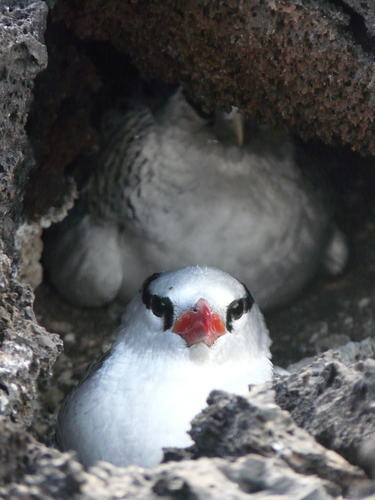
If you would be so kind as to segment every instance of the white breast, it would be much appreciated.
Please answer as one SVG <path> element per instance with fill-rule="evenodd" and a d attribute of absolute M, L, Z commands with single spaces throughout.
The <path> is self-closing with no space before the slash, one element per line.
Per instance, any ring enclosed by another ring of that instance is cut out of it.
<path fill-rule="evenodd" d="M 67 407 L 60 433 L 60 438 L 64 449 L 75 449 L 84 465 L 91 465 L 100 459 L 121 466 L 136 464 L 146 467 L 152 467 L 162 460 L 162 448 L 171 446 L 184 447 L 191 445 L 192 441 L 187 432 L 190 428 L 190 421 L 206 404 L 206 398 L 212 389 L 221 389 L 236 393 L 246 393 L 249 383 L 259 383 L 270 379 L 272 370 L 270 361 L 264 357 L 254 360 L 237 360 L 215 366 L 186 358 L 165 359 L 162 355 L 158 358 L 148 355 L 136 356 L 129 350 L 120 348 L 116 350 L 112 358 L 74 393 Z M 204 345 L 199 345 L 204 349 L 209 349 Z"/>

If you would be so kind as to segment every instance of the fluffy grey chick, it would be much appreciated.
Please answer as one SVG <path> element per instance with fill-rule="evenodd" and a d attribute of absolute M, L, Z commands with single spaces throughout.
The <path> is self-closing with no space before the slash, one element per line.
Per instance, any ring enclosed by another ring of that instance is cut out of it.
<path fill-rule="evenodd" d="M 95 176 L 91 178 L 84 201 L 57 227 L 47 241 L 44 260 L 50 279 L 63 296 L 76 304 L 93 307 L 107 303 L 117 297 L 127 302 L 136 292 L 136 285 L 157 269 L 163 271 L 187 265 L 211 265 L 222 269 L 249 284 L 261 309 L 269 309 L 290 301 L 312 278 L 323 261 L 334 272 L 339 272 L 345 263 L 347 252 L 343 237 L 333 226 L 329 197 L 323 184 L 313 179 L 297 166 L 295 143 L 289 136 L 279 136 L 266 129 L 260 129 L 249 138 L 245 136 L 242 148 L 217 131 L 224 128 L 198 115 L 179 89 L 160 112 L 154 113 L 145 105 L 126 113 L 112 112 L 103 124 L 106 144 Z"/>

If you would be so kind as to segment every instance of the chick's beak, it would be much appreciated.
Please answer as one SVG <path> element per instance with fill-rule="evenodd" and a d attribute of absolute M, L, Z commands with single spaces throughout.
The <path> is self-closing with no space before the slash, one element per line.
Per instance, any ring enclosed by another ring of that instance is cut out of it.
<path fill-rule="evenodd" d="M 189 347 L 199 342 L 203 341 L 206 345 L 210 346 L 215 342 L 218 337 L 223 335 L 227 332 L 223 321 L 221 317 L 218 313 L 212 311 L 208 303 L 202 297 L 192 310 L 182 313 L 176 322 L 172 331 L 182 337 L 186 342 Z"/>

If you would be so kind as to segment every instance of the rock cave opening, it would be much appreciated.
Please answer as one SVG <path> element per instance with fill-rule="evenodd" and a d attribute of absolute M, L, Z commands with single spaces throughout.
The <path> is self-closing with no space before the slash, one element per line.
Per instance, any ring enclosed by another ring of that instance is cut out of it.
<path fill-rule="evenodd" d="M 24 213 L 31 222 L 47 216 L 54 222 L 59 221 L 74 204 L 83 185 L 95 167 L 95 162 L 101 148 L 100 119 L 107 109 L 119 103 L 129 106 L 129 96 L 136 100 L 141 92 L 162 107 L 176 86 L 162 83 L 137 70 L 127 55 L 119 51 L 107 41 L 81 40 L 61 21 L 55 22 L 50 18 L 45 36 L 49 57 L 48 68 L 38 76 L 26 129 L 32 145 L 36 163 L 26 187 Z M 301 358 L 318 354 L 329 348 L 365 338 L 371 334 L 374 303 L 371 292 L 373 279 L 372 250 L 375 233 L 372 195 L 375 181 L 373 172 L 374 160 L 351 151 L 348 147 L 326 146 L 320 141 L 305 142 L 296 137 L 306 151 L 315 157 L 334 194 L 336 221 L 348 238 L 350 258 L 346 269 L 339 277 L 331 278 L 320 273 L 301 295 L 289 305 L 265 315 L 272 337 L 274 362 L 285 367 Z M 53 378 L 41 381 L 41 418 L 34 423 L 33 430 L 37 437 L 48 444 L 52 443 L 56 413 L 63 398 L 79 380 L 87 364 L 105 352 L 113 341 L 124 305 L 117 301 L 98 309 L 79 309 L 60 298 L 46 276 L 36 289 L 34 306 L 38 321 L 49 331 L 58 333 L 64 342 L 64 353 L 60 355 L 55 365 Z"/>
<path fill-rule="evenodd" d="M 0 186 L 5 208 L 0 207 L 1 264 L 1 301 L 0 344 L 5 366 L 0 379 L 0 410 L 6 417 L 1 421 L 6 467 L 0 474 L 6 485 L 43 469 L 41 485 L 50 493 L 55 476 L 43 468 L 43 460 L 55 460 L 52 470 L 61 469 L 60 493 L 70 496 L 90 480 L 90 474 L 83 477 L 75 460 L 39 446 L 53 444 L 57 413 L 66 394 L 78 383 L 88 363 L 104 354 L 113 343 L 124 305 L 117 300 L 96 309 L 76 307 L 60 297 L 43 271 L 42 243 L 51 226 L 62 220 L 77 202 L 83 187 L 94 169 L 102 147 L 100 119 L 111 106 L 137 99 L 139 89 L 158 106 L 163 106 L 177 85 L 182 83 L 203 115 L 218 109 L 228 111 L 233 104 L 253 119 L 283 132 L 290 131 L 301 148 L 315 159 L 333 194 L 335 221 L 348 239 L 349 261 L 343 273 L 333 278 L 320 272 L 292 303 L 264 315 L 272 337 L 273 362 L 282 367 L 339 346 L 373 337 L 375 302 L 375 218 L 373 196 L 375 187 L 373 117 L 373 35 L 351 37 L 350 21 L 340 7 L 347 3 L 362 16 L 356 28 L 369 25 L 370 9 L 361 12 L 355 0 L 335 2 L 318 1 L 275 9 L 274 2 L 190 4 L 184 12 L 172 2 L 116 2 L 106 11 L 99 0 L 81 3 L 71 0 L 49 1 L 47 28 L 43 36 L 47 8 L 45 2 L 11 1 L 11 7 L 2 10 L 1 27 L 14 25 L 15 50 L 0 68 L 0 83 L 9 94 L 0 126 L 7 124 L 1 139 L 6 144 L 0 170 Z M 372 356 L 365 345 L 348 364 L 358 360 L 354 373 L 337 359 L 318 361 L 314 370 L 274 384 L 278 405 L 291 412 L 293 419 L 328 448 L 336 450 L 353 463 L 359 463 L 355 442 L 371 432 L 372 419 L 371 392 Z M 318 409 L 337 403 L 339 417 L 349 417 L 338 424 L 340 437 L 311 410 L 319 399 Z M 327 491 L 337 496 L 337 483 L 347 494 L 348 485 L 356 481 L 351 472 L 335 479 Z M 232 409 L 233 401 L 218 393 L 211 398 L 211 412 L 226 399 Z M 363 466 L 373 475 L 371 441 Z M 330 478 L 331 472 L 320 474 L 309 461 L 304 472 Z M 40 442 L 36 445 L 25 429 Z M 29 111 L 31 88 L 34 100 Z M 34 288 L 35 299 L 25 282 Z M 344 404 L 352 405 L 349 413 Z"/>

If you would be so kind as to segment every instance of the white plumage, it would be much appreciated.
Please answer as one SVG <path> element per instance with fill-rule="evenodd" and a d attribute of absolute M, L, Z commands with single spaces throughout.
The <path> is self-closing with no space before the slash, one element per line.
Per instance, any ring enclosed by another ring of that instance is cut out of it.
<path fill-rule="evenodd" d="M 147 467 L 155 466 L 162 458 L 162 448 L 173 446 L 185 447 L 192 443 L 188 433 L 190 421 L 205 405 L 210 390 L 219 389 L 245 394 L 249 385 L 263 382 L 272 379 L 272 367 L 269 350 L 270 340 L 262 315 L 245 286 L 233 277 L 217 269 L 197 266 L 152 276 L 127 307 L 117 339 L 109 352 L 97 363 L 91 366 L 80 384 L 67 399 L 60 412 L 57 433 L 57 443 L 62 450 L 75 449 L 83 465 L 90 465 L 101 459 L 120 466 L 135 464 Z"/>
<path fill-rule="evenodd" d="M 165 271 L 188 265 L 211 265 L 222 269 L 249 284 L 261 309 L 271 308 L 284 303 L 297 294 L 314 275 L 323 261 L 331 264 L 331 270 L 340 271 L 346 259 L 346 248 L 342 235 L 333 227 L 329 199 L 324 185 L 301 170 L 297 164 L 297 150 L 290 136 L 277 136 L 267 129 L 261 129 L 245 140 L 242 148 L 223 136 L 211 121 L 201 118 L 185 99 L 181 91 L 177 91 L 161 111 L 153 114 L 147 106 L 140 106 L 126 114 L 112 113 L 104 125 L 106 144 L 96 175 L 92 177 L 82 204 L 86 204 L 84 213 L 78 207 L 54 230 L 51 238 L 46 240 L 45 265 L 52 282 L 67 300 L 86 306 L 99 306 L 117 297 L 127 302 L 133 296 L 139 283 L 156 269 Z M 327 260 L 326 255 L 333 237 L 336 251 Z"/>

